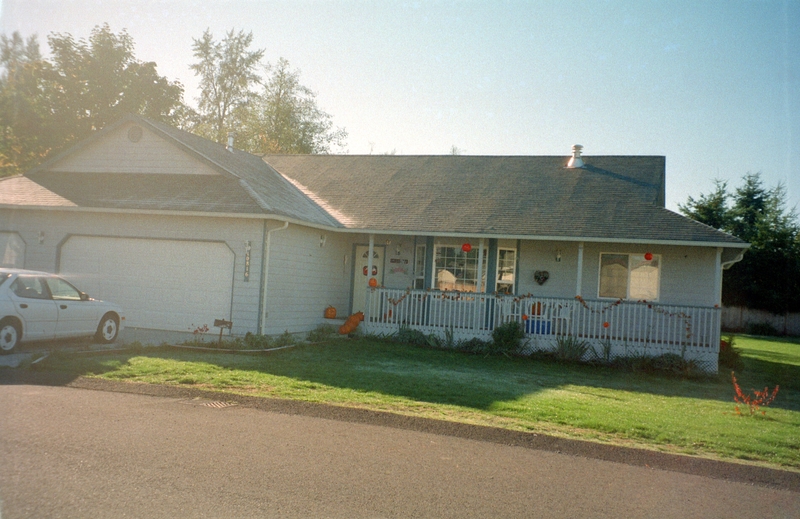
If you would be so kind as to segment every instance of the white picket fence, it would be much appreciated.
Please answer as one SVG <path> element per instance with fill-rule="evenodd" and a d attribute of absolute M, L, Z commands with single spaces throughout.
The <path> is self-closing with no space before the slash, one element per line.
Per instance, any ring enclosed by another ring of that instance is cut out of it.
<path fill-rule="evenodd" d="M 707 371 L 716 371 L 720 336 L 720 309 L 715 307 L 679 306 L 640 301 L 619 301 L 551 298 L 460 292 L 375 288 L 368 291 L 364 327 L 368 333 L 390 335 L 406 327 L 442 337 L 450 334 L 455 342 L 475 337 L 490 341 L 495 326 L 508 322 L 520 322 L 525 329 L 528 351 L 554 349 L 559 337 L 571 336 L 587 341 L 596 353 L 612 357 L 635 355 L 657 356 L 672 353 L 698 361 Z"/>

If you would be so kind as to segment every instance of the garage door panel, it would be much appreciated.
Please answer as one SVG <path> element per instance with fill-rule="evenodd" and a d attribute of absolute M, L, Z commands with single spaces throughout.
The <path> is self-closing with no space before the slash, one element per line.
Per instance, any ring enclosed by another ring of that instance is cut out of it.
<path fill-rule="evenodd" d="M 215 319 L 230 319 L 234 261 L 234 254 L 223 242 L 210 242 L 73 236 L 62 246 L 60 270 L 65 277 L 75 281 L 78 286 L 94 297 L 110 300 L 124 306 L 127 326 L 180 331 L 191 331 L 204 324 L 212 325 Z"/>

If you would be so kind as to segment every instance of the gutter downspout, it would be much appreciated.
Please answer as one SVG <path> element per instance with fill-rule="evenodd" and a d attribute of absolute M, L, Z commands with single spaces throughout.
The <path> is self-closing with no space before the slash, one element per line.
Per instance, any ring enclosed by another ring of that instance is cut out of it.
<path fill-rule="evenodd" d="M 259 333 L 263 335 L 265 333 L 266 325 L 266 320 L 268 316 L 267 291 L 269 264 L 269 259 L 271 247 L 271 234 L 274 232 L 284 230 L 288 228 L 289 222 L 285 220 L 284 225 L 267 231 L 264 249 L 264 256 L 262 278 L 262 289 L 261 293 L 262 307 L 262 313 L 260 317 L 260 328 Z"/>
<path fill-rule="evenodd" d="M 723 268 L 721 259 L 723 250 L 721 247 L 718 247 L 716 251 L 715 270 L 715 287 L 716 301 L 715 306 L 721 307 L 722 286 Z"/>

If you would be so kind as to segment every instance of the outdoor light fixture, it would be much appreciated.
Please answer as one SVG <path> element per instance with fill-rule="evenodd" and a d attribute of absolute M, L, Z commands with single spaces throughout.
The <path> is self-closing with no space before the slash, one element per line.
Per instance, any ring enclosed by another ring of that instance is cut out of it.
<path fill-rule="evenodd" d="M 44 231 L 39 231 L 38 238 L 38 242 L 39 244 L 43 244 L 45 235 Z"/>
<path fill-rule="evenodd" d="M 555 258 L 556 262 L 561 262 L 562 256 L 561 251 L 560 249 L 556 251 L 556 256 Z"/>
<path fill-rule="evenodd" d="M 326 243 L 327 237 L 325 234 L 321 234 L 319 238 L 319 246 L 323 248 Z"/>

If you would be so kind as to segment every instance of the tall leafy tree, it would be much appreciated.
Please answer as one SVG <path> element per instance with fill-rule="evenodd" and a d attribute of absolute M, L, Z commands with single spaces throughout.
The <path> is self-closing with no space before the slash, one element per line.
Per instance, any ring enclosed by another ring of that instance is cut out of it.
<path fill-rule="evenodd" d="M 0 139 L 0 165 L 4 174 L 22 172 L 42 161 L 48 155 L 67 146 L 129 113 L 137 113 L 162 122 L 179 125 L 189 111 L 182 102 L 183 88 L 179 82 L 170 81 L 157 73 L 156 63 L 139 61 L 135 56 L 133 39 L 124 31 L 114 34 L 107 24 L 93 29 L 88 40 L 76 39 L 70 34 L 52 34 L 47 38 L 52 57 L 49 61 L 42 59 L 35 36 L 25 40 L 16 33 L 10 37 L 0 37 L 0 128 L 4 132 Z"/>
<path fill-rule="evenodd" d="M 194 129 L 195 133 L 220 143 L 224 143 L 228 132 L 237 130 L 249 116 L 250 105 L 258 98 L 257 90 L 261 79 L 257 73 L 264 51 L 260 50 L 250 50 L 253 38 L 252 33 L 229 31 L 221 41 L 215 41 L 211 32 L 207 29 L 199 39 L 194 39 L 192 48 L 197 62 L 189 66 L 200 79 L 200 95 L 198 99 L 198 119 Z"/>
<path fill-rule="evenodd" d="M 779 313 L 800 311 L 800 226 L 797 215 L 793 209 L 787 209 L 785 188 L 781 185 L 771 188 L 764 187 L 760 174 L 746 174 L 742 179 L 742 185 L 732 193 L 728 192 L 726 183 L 717 181 L 715 192 L 695 199 L 689 197 L 687 204 L 678 207 L 684 214 L 703 223 L 732 234 L 750 243 L 751 247 L 740 262 L 733 265 L 725 275 L 723 287 L 723 303 L 730 306 L 742 306 Z"/>
<path fill-rule="evenodd" d="M 52 73 L 49 63 L 42 59 L 36 37 L 32 36 L 26 40 L 16 31 L 11 37 L 0 36 L 0 108 L 0 175 L 19 173 L 39 162 L 54 145 L 53 135 L 48 129 L 50 121 L 46 90 L 48 78 Z"/>
<path fill-rule="evenodd" d="M 300 71 L 292 69 L 287 59 L 280 58 L 275 66 L 267 65 L 267 74 L 263 90 L 258 98 L 247 124 L 243 132 L 246 145 L 251 152 L 266 153 L 313 154 L 330 153 L 334 147 L 342 147 L 347 134 L 344 129 L 334 127 L 331 116 L 319 108 L 316 101 L 316 94 L 309 88 L 300 83 Z"/>
<path fill-rule="evenodd" d="M 178 124 L 186 109 L 182 103 L 183 87 L 178 81 L 172 82 L 159 75 L 154 62 L 141 62 L 135 58 L 133 38 L 124 30 L 115 35 L 107 24 L 93 28 L 88 40 L 76 39 L 70 34 L 51 34 L 48 38 L 56 78 L 52 96 L 52 108 L 58 129 L 67 142 L 84 138 L 92 131 L 102 128 L 128 113 L 137 113 L 162 122 Z"/>

